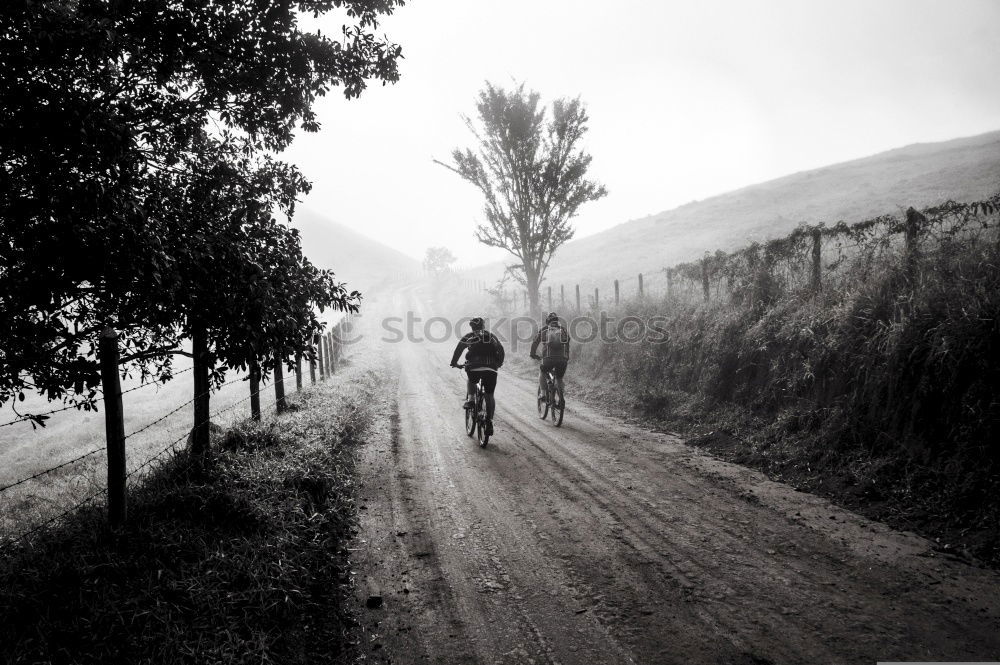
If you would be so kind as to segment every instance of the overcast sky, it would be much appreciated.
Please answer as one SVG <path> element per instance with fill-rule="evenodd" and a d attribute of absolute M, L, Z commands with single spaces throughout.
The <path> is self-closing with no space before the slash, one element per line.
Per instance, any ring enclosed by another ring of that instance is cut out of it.
<path fill-rule="evenodd" d="M 447 160 L 453 148 L 473 145 L 460 116 L 474 114 L 476 96 L 486 80 L 507 86 L 521 80 L 548 99 L 580 95 L 592 118 L 585 146 L 593 156 L 592 175 L 607 186 L 610 196 L 583 208 L 576 221 L 578 238 L 633 219 L 750 184 L 916 142 L 938 141 L 1000 129 L 1000 38 L 1000 0 L 759 0 L 755 1 L 579 0 L 413 0 L 382 23 L 380 30 L 404 47 L 399 84 L 368 89 L 360 99 L 347 101 L 337 92 L 320 101 L 318 110 L 323 127 L 319 134 L 303 134 L 283 157 L 299 165 L 315 185 L 303 205 L 420 259 L 428 246 L 447 245 L 469 266 L 504 256 L 477 244 L 472 235 L 483 206 L 474 189 L 431 160 Z M 324 32 L 339 33 L 339 23 L 330 16 L 322 25 Z"/>

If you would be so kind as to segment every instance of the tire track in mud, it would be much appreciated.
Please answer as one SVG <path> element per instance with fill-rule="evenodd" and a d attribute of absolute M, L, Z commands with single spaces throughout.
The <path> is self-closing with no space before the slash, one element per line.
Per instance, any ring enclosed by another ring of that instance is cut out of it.
<path fill-rule="evenodd" d="M 994 600 L 980 615 L 967 595 L 975 590 L 996 596 L 998 579 L 936 561 L 932 572 L 946 581 L 967 571 L 966 583 L 928 587 L 929 565 L 912 566 L 913 556 L 897 562 L 858 554 L 867 550 L 848 529 L 835 530 L 814 516 L 816 499 L 776 486 L 763 488 L 751 473 L 708 458 L 673 439 L 644 432 L 571 403 L 562 429 L 536 418 L 533 382 L 504 374 L 500 380 L 495 437 L 484 450 L 466 436 L 460 418 L 464 378 L 446 367 L 451 345 L 403 344 L 388 348 L 394 375 L 385 397 L 388 418 L 382 437 L 368 449 L 358 567 L 382 582 L 385 608 L 368 612 L 366 625 L 375 662 L 588 663 L 869 663 L 879 659 L 988 659 L 1000 656 L 1000 626 Z M 411 297 L 396 307 L 421 308 Z M 765 495 L 781 493 L 778 507 Z"/>
<path fill-rule="evenodd" d="M 491 640 L 479 634 L 478 641 L 491 642 L 492 651 L 481 654 L 481 661 L 500 654 L 501 660 L 530 658 L 547 662 L 561 662 L 582 650 L 600 659 L 596 662 L 630 662 L 623 652 L 587 618 L 578 619 L 574 610 L 565 606 L 560 591 L 566 584 L 557 566 L 545 559 L 522 514 L 511 501 L 504 487 L 496 484 L 496 460 L 504 454 L 495 447 L 480 448 L 461 430 L 459 399 L 449 397 L 438 399 L 437 411 L 451 416 L 444 427 L 454 445 L 421 446 L 417 440 L 412 447 L 437 469 L 442 470 L 441 483 L 423 488 L 437 503 L 448 507 L 445 528 L 452 529 L 455 556 L 447 560 L 447 568 L 455 581 L 473 580 L 471 593 L 486 594 L 497 602 L 487 604 L 488 611 L 468 623 L 490 625 Z M 427 387 L 449 381 L 433 366 L 434 356 L 423 353 L 415 361 L 420 369 L 416 373 Z M 433 421 L 421 428 L 423 441 L 438 439 L 441 424 Z M 509 633 L 504 625 L 513 618 L 519 628 Z M 467 612 L 474 615 L 476 611 L 468 607 Z"/>
<path fill-rule="evenodd" d="M 929 634 L 950 643 L 947 648 L 958 653 L 976 653 L 976 643 L 996 650 L 997 636 L 992 627 L 974 628 L 983 618 L 958 617 L 940 610 L 947 602 L 929 602 L 906 592 L 923 587 L 900 577 L 890 566 L 860 565 L 839 543 L 825 542 L 817 532 L 794 533 L 797 542 L 790 540 L 788 530 L 803 531 L 799 524 L 781 519 L 760 538 L 751 525 L 775 521 L 775 515 L 765 508 L 745 502 L 741 494 L 718 492 L 702 480 L 702 504 L 716 509 L 715 516 L 742 515 L 750 519 L 716 518 L 701 510 L 697 520 L 678 520 L 654 500 L 649 488 L 677 488 L 677 478 L 684 478 L 683 487 L 698 487 L 688 468 L 650 470 L 645 488 L 630 474 L 618 482 L 614 465 L 604 465 L 604 474 L 587 460 L 599 456 L 608 443 L 620 450 L 622 442 L 614 433 L 600 433 L 605 444 L 594 444 L 594 436 L 568 438 L 551 426 L 523 440 L 537 451 L 536 457 L 551 459 L 550 472 L 561 479 L 567 498 L 594 502 L 618 519 L 629 537 L 621 539 L 657 569 L 669 586 L 696 584 L 692 593 L 699 599 L 697 614 L 715 633 L 730 636 L 735 647 L 745 652 L 767 652 L 782 662 L 810 659 L 814 662 L 848 662 L 858 654 L 859 645 L 867 644 L 872 653 L 913 653 Z M 530 428 L 532 416 L 525 416 L 525 400 L 534 401 L 533 385 L 521 382 L 519 408 L 509 416 L 516 422 L 516 435 Z M 696 542 L 708 534 L 717 542 L 716 550 L 728 550 L 730 558 L 724 565 L 707 566 L 702 562 L 712 557 Z M 641 453 L 628 468 L 648 469 L 650 459 Z M 972 643 L 947 636 L 979 633 Z M 786 653 L 774 646 L 794 640 L 794 650 Z M 749 568 L 749 575 L 733 576 L 733 567 Z M 814 553 L 804 566 L 802 553 Z M 777 540 L 792 546 L 780 550 Z M 735 636 L 750 634 L 749 642 Z M 747 616 L 756 618 L 748 627 Z"/>

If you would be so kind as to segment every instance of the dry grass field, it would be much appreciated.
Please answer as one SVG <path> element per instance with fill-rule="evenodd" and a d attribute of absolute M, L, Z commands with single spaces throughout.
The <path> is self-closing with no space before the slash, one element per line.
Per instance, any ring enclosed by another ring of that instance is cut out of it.
<path fill-rule="evenodd" d="M 0 488 L 105 446 L 104 412 L 70 410 L 51 415 L 44 428 L 33 429 L 28 421 L 0 428 Z M 106 484 L 106 454 L 102 451 L 80 461 L 34 479 L 0 493 L 0 542 L 17 536 L 103 489 Z M 161 386 L 151 385 L 123 395 L 125 433 L 139 432 L 126 440 L 127 468 L 131 473 L 174 441 L 181 448 L 186 445 L 186 436 L 193 424 L 193 407 L 188 404 L 147 429 L 138 431 L 191 400 L 193 389 L 190 371 Z M 212 414 L 221 411 L 212 421 L 224 427 L 249 417 L 249 385 L 244 375 L 233 372 L 226 377 L 229 384 L 211 396 Z M 60 403 L 49 403 L 33 394 L 16 406 L 19 412 L 40 412 L 61 407 Z M 273 410 L 274 397 L 273 383 L 269 382 L 262 387 L 262 411 Z M 1 423 L 14 420 L 18 415 L 9 407 L 3 410 Z M 286 392 L 295 392 L 294 376 L 285 376 Z M 190 367 L 190 360 L 180 359 L 176 366 L 178 373 Z M 138 381 L 123 382 L 123 391 L 136 386 Z M 303 382 L 309 384 L 308 371 Z"/>

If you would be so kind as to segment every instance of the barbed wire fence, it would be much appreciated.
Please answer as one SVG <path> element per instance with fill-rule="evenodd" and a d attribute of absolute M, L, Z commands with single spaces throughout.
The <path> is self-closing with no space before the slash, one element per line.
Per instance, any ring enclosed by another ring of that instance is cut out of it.
<path fill-rule="evenodd" d="M 902 215 L 884 215 L 852 224 L 840 222 L 831 226 L 803 224 L 786 236 L 764 242 L 756 242 L 735 251 L 706 252 L 701 259 L 665 267 L 656 272 L 626 276 L 604 284 L 553 284 L 543 286 L 539 295 L 540 307 L 581 314 L 639 299 L 684 303 L 721 301 L 751 307 L 776 300 L 783 295 L 796 294 L 806 297 L 867 278 L 886 265 L 903 265 L 910 280 L 926 278 L 920 259 L 924 254 L 959 246 L 1000 247 L 1000 193 L 986 200 L 969 203 L 948 202 L 919 211 L 911 207 Z M 528 292 L 503 289 L 499 296 L 480 279 L 472 286 L 509 304 L 512 311 L 528 314 Z"/>
<path fill-rule="evenodd" d="M 169 454 L 176 454 L 183 443 L 201 426 L 209 424 L 222 415 L 230 412 L 249 401 L 254 404 L 249 419 L 261 420 L 260 397 L 264 391 L 259 382 L 254 383 L 252 374 L 229 380 L 180 404 L 153 420 L 123 436 L 122 444 L 152 429 L 193 404 L 200 399 L 235 383 L 250 382 L 252 387 L 248 395 L 211 413 L 208 417 L 190 427 L 185 426 L 183 433 L 123 474 L 123 482 L 134 481 L 141 472 Z M 353 317 L 349 315 L 330 331 L 315 338 L 314 343 L 317 349 L 316 358 L 310 365 L 311 385 L 317 384 L 317 369 L 320 383 L 335 373 L 338 365 L 344 358 L 342 340 L 350 325 Z M 102 497 L 108 495 L 109 490 L 107 486 L 93 492 L 52 516 L 15 535 L 0 535 L 0 551 L 23 542 Z M 0 487 L 0 496 L 16 488 L 26 485 L 63 469 L 75 466 L 109 449 L 106 444 L 69 459 L 16 480 Z M 287 409 L 280 372 L 276 372 L 273 383 L 276 398 L 266 411 L 276 416 Z M 4 427 L 32 420 L 40 416 L 46 416 L 74 409 L 85 408 L 80 404 L 71 404 L 42 413 L 21 416 L 0 425 Z M 301 356 L 295 359 L 295 374 L 296 390 L 301 391 L 304 385 Z M 160 382 L 145 382 L 117 393 L 117 397 L 152 386 L 161 386 Z M 192 371 L 193 367 L 172 373 L 172 377 Z M 89 403 L 95 411 L 97 403 L 104 401 L 104 394 L 97 400 Z"/>

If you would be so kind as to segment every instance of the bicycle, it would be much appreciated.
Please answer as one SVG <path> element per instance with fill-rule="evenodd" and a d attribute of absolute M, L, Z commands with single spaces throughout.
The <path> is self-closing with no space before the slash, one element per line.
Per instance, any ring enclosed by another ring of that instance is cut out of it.
<path fill-rule="evenodd" d="M 487 432 L 487 414 L 485 402 L 486 394 L 481 380 L 476 380 L 476 389 L 473 399 L 474 405 L 472 408 L 464 407 L 465 415 L 465 430 L 469 438 L 476 434 L 480 447 L 485 447 L 489 440 L 490 436 Z M 465 364 L 456 365 L 457 369 L 465 369 Z"/>
<path fill-rule="evenodd" d="M 546 371 L 546 389 L 544 395 L 539 385 L 537 400 L 539 417 L 544 420 L 550 415 L 556 427 L 560 427 L 563 421 L 564 411 L 565 407 L 564 396 L 557 386 L 554 371 L 550 369 Z"/>

